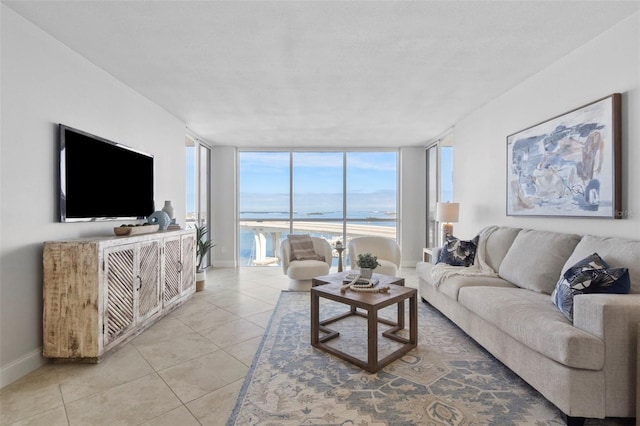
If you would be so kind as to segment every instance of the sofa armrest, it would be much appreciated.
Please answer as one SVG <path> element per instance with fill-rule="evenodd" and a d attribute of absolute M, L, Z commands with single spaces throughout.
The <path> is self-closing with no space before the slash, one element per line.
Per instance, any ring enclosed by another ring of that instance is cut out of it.
<path fill-rule="evenodd" d="M 605 375 L 606 391 L 606 412 L 611 416 L 618 417 L 632 417 L 636 414 L 630 407 L 635 407 L 636 383 L 637 341 L 638 325 L 640 321 L 640 294 L 585 294 L 574 297 L 574 326 L 603 339 L 605 347 L 605 359 L 603 371 Z"/>
<path fill-rule="evenodd" d="M 434 264 L 435 265 L 439 259 L 440 253 L 442 249 L 441 247 L 434 247 L 429 250 L 431 250 L 430 263 Z"/>
<path fill-rule="evenodd" d="M 640 320 L 640 294 L 585 294 L 574 297 L 574 326 L 604 339 L 608 338 L 611 332 L 618 333 L 619 328 L 624 325 L 632 326 L 629 333 L 637 333 L 637 325 Z"/>

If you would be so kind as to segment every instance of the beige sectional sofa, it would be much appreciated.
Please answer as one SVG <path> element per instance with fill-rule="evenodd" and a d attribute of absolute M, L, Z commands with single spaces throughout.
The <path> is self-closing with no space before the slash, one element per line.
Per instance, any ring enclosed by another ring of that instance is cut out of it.
<path fill-rule="evenodd" d="M 635 417 L 636 393 L 637 332 L 640 322 L 640 241 L 624 239 L 559 233 L 504 227 L 492 227 L 491 233 L 482 232 L 476 257 L 483 260 L 486 270 L 496 272 L 477 276 L 432 274 L 437 255 L 428 263 L 418 262 L 419 292 L 422 298 L 444 314 L 497 358 L 531 385 L 568 416 L 580 418 Z M 573 322 L 564 316 L 552 302 L 550 295 L 563 272 L 573 264 L 596 252 L 612 267 L 628 267 L 631 284 L 630 294 L 583 294 L 574 297 Z"/>

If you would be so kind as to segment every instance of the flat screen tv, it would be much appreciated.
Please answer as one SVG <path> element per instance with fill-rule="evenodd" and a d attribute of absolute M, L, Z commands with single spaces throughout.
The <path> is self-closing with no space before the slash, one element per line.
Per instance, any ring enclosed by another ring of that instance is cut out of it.
<path fill-rule="evenodd" d="M 60 124 L 59 129 L 59 186 L 60 190 L 59 199 L 60 222 L 68 222 L 131 219 L 145 218 L 154 211 L 154 160 L 153 156 L 91 134 Z"/>

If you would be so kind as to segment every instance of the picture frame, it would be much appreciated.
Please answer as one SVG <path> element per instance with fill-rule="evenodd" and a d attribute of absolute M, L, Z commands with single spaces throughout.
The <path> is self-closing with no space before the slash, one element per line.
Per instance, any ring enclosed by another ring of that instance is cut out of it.
<path fill-rule="evenodd" d="M 507 216 L 539 216 L 607 218 L 622 218 L 621 201 L 621 94 L 616 93 L 507 136 Z"/>

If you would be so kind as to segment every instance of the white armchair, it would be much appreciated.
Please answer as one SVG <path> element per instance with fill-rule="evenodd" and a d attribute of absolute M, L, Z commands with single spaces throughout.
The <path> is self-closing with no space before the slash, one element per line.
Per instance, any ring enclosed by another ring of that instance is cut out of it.
<path fill-rule="evenodd" d="M 397 276 L 401 260 L 401 251 L 396 241 L 390 238 L 384 237 L 373 237 L 361 237 L 352 239 L 348 244 L 349 257 L 352 269 L 357 269 L 357 260 L 359 254 L 370 253 L 377 257 L 379 265 L 373 272 L 390 276 Z"/>
<path fill-rule="evenodd" d="M 324 261 L 320 260 L 291 260 L 291 246 L 288 239 L 283 240 L 280 247 L 281 260 L 283 271 L 290 279 L 289 290 L 298 291 L 308 291 L 311 287 L 311 279 L 317 276 L 321 276 L 329 274 L 332 261 L 332 249 L 328 241 L 322 238 L 311 237 L 313 244 L 314 251 L 320 256 L 324 257 Z"/>

